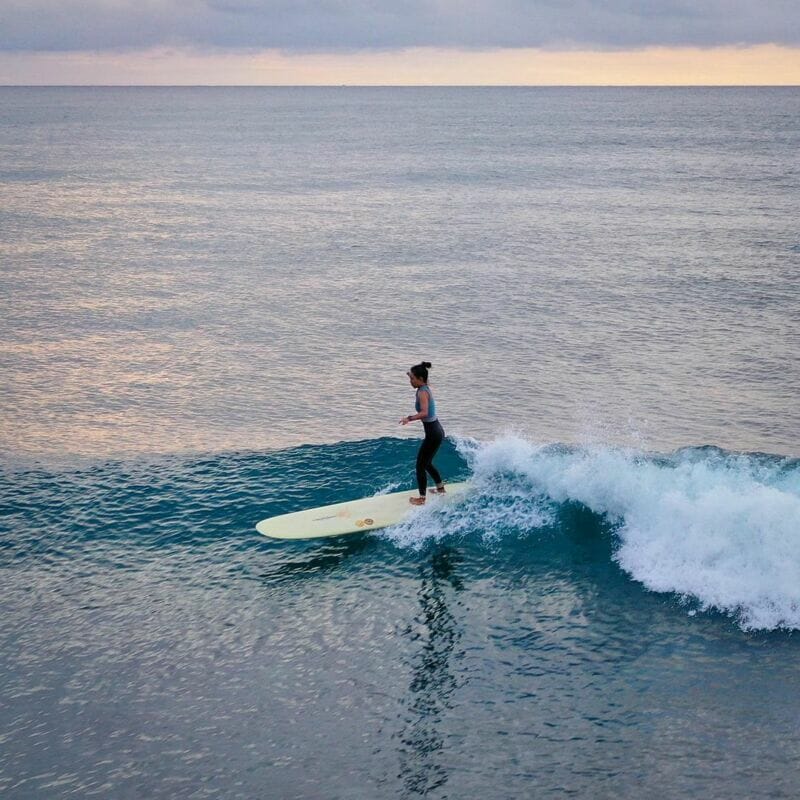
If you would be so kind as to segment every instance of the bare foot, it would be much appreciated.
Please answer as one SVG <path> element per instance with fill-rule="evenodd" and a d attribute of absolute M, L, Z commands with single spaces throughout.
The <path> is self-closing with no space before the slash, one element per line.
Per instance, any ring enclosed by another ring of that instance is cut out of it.
<path fill-rule="evenodd" d="M 420 506 L 425 504 L 425 497 L 410 497 L 409 502 L 413 505 Z"/>
<path fill-rule="evenodd" d="M 443 484 L 442 486 L 438 486 L 434 489 L 430 490 L 434 493 L 439 494 L 444 494 L 447 492 Z"/>

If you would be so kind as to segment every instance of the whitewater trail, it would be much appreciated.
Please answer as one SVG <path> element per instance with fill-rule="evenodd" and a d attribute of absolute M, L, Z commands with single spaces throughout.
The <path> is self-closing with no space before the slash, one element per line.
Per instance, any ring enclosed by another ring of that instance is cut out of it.
<path fill-rule="evenodd" d="M 743 629 L 800 628 L 800 461 L 777 457 L 728 453 L 714 448 L 687 448 L 665 456 L 601 446 L 574 448 L 540 445 L 512 435 L 484 443 L 462 439 L 457 446 L 471 467 L 475 490 L 469 501 L 454 507 L 419 514 L 386 533 L 397 545 L 416 548 L 433 539 L 481 530 L 485 538 L 525 534 L 553 524 L 558 504 L 579 503 L 613 524 L 615 532 L 614 559 L 626 573 L 652 591 L 673 593 L 703 610 L 713 609 L 732 615 Z"/>

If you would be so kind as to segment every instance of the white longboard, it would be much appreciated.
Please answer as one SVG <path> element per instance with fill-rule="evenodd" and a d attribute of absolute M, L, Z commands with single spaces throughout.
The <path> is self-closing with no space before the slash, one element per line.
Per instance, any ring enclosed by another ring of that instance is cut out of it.
<path fill-rule="evenodd" d="M 409 498 L 417 495 L 415 490 L 382 495 L 285 514 L 262 520 L 255 527 L 260 534 L 276 539 L 311 539 L 379 529 L 398 523 L 419 507 L 411 504 Z M 425 507 L 448 503 L 462 495 L 470 484 L 465 482 L 446 485 L 446 492 L 443 496 L 429 491 Z"/>

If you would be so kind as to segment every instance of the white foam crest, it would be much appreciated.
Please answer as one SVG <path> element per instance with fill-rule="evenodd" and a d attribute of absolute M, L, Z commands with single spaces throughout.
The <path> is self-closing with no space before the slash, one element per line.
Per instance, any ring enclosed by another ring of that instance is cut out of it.
<path fill-rule="evenodd" d="M 623 569 L 651 590 L 677 593 L 687 599 L 695 599 L 703 609 L 717 609 L 734 615 L 744 629 L 800 628 L 800 470 L 782 471 L 779 460 L 769 463 L 752 457 L 724 455 L 719 451 L 694 450 L 659 459 L 639 452 L 599 446 L 577 450 L 539 445 L 508 435 L 489 443 L 459 442 L 459 449 L 470 461 L 478 483 L 509 472 L 528 482 L 532 493 L 546 495 L 557 502 L 576 501 L 618 523 L 618 547 L 614 556 Z"/>

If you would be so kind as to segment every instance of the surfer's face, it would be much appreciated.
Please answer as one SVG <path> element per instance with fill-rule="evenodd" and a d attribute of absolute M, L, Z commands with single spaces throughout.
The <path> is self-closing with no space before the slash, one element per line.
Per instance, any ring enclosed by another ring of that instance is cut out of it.
<path fill-rule="evenodd" d="M 409 371 L 407 374 L 409 378 L 410 384 L 413 388 L 418 388 L 423 385 L 423 381 L 419 378 Z"/>

